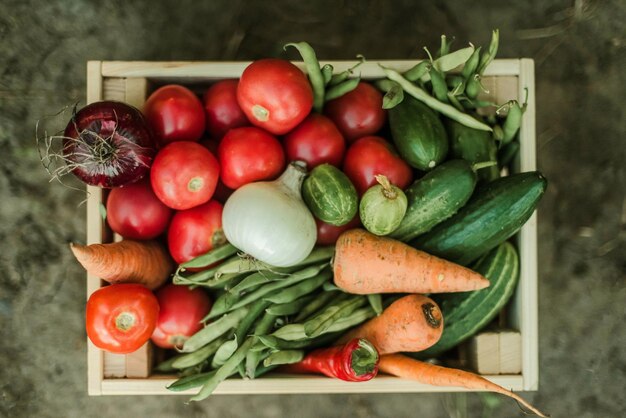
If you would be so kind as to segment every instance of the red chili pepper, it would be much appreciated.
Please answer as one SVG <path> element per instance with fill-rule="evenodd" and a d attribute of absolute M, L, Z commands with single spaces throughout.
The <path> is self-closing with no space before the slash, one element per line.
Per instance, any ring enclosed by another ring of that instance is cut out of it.
<path fill-rule="evenodd" d="M 367 381 L 377 376 L 379 357 L 377 350 L 368 340 L 364 339 L 354 338 L 344 345 L 318 349 L 311 352 L 300 362 L 284 366 L 281 370 L 287 373 L 319 373 L 346 381 L 355 382 Z"/>

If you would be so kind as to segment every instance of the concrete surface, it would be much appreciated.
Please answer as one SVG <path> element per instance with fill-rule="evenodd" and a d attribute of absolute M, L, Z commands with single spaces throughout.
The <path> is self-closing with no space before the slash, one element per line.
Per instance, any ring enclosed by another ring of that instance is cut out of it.
<path fill-rule="evenodd" d="M 84 417 L 197 416 L 244 417 L 482 417 L 480 396 L 460 397 L 448 395 L 221 396 L 187 406 L 183 397 L 86 397 L 86 347 L 83 323 L 85 286 L 83 271 L 71 258 L 65 243 L 85 236 L 83 196 L 56 183 L 49 183 L 34 145 L 34 122 L 78 100 L 84 103 L 85 63 L 88 59 L 151 60 L 245 60 L 281 54 L 281 45 L 289 41 L 308 40 L 323 59 L 350 59 L 360 52 L 370 59 L 422 57 L 421 46 L 428 45 L 435 50 L 441 33 L 457 36 L 459 45 L 469 41 L 486 46 L 491 28 L 500 27 L 502 35 L 500 57 L 532 57 L 537 60 L 538 164 L 551 183 L 540 208 L 540 391 L 523 395 L 554 417 L 626 417 L 626 298 L 625 207 L 625 39 L 626 4 L 622 1 L 479 2 L 433 2 L 349 0 L 308 2 L 180 1 L 35 1 L 1 0 L 0 13 L 0 415 L 8 417 Z M 516 404 L 500 397 L 491 417 L 523 416 Z M 518 31 L 541 28 L 538 33 Z"/>

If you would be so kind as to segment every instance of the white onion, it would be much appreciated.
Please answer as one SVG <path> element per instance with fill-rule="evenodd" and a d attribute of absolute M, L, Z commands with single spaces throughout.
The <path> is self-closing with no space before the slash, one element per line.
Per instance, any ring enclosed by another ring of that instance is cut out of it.
<path fill-rule="evenodd" d="M 286 267 L 294 265 L 305 259 L 311 253 L 316 241 L 316 225 L 313 217 L 301 198 L 300 188 L 306 172 L 301 163 L 296 162 L 290 164 L 284 173 L 275 181 L 249 183 L 236 190 L 225 203 L 222 218 L 222 227 L 227 240 L 235 247 L 261 261 L 277 267 Z"/>

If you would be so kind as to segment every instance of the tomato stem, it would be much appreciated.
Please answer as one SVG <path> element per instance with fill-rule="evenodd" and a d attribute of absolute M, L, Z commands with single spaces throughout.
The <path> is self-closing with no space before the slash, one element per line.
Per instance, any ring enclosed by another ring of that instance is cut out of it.
<path fill-rule="evenodd" d="M 135 316 L 131 313 L 127 312 L 123 312 L 118 315 L 115 319 L 116 328 L 124 332 L 130 330 L 135 324 L 136 320 Z"/>

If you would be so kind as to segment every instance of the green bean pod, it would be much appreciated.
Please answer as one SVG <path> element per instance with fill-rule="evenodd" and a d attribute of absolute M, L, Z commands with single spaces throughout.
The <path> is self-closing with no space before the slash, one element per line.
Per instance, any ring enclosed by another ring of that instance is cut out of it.
<path fill-rule="evenodd" d="M 246 317 L 241 321 L 236 329 L 235 333 L 236 339 L 239 342 L 244 340 L 248 336 L 248 332 L 257 318 L 259 318 L 270 305 L 270 303 L 261 299 L 259 299 L 250 306 L 250 309 Z"/>
<path fill-rule="evenodd" d="M 334 68 L 331 64 L 325 64 L 322 68 L 321 70 L 325 86 L 329 83 L 332 77 Z"/>
<path fill-rule="evenodd" d="M 333 275 L 329 268 L 328 270 L 323 271 L 317 276 L 311 279 L 306 280 L 284 289 L 264 299 L 269 302 L 276 304 L 282 304 L 291 302 L 310 293 L 321 286 Z"/>
<path fill-rule="evenodd" d="M 215 369 L 226 363 L 231 356 L 232 356 L 239 346 L 237 336 L 234 336 L 233 338 L 225 341 L 219 346 L 211 362 L 211 368 Z"/>
<path fill-rule="evenodd" d="M 294 322 L 299 322 L 307 318 L 311 315 L 315 313 L 321 308 L 327 304 L 332 299 L 344 293 L 329 291 L 322 292 L 309 303 L 302 308 L 298 315 L 294 318 Z"/>
<path fill-rule="evenodd" d="M 404 98 L 404 92 L 401 86 L 396 82 L 386 79 L 376 80 L 375 84 L 379 89 L 385 92 L 383 100 L 382 109 L 390 109 L 396 106 L 402 102 Z"/>
<path fill-rule="evenodd" d="M 161 362 L 152 369 L 155 372 L 161 372 L 165 373 L 174 372 L 178 369 L 174 367 L 173 368 L 173 364 L 177 359 L 182 357 L 184 355 L 178 355 L 170 358 L 166 360 Z"/>
<path fill-rule="evenodd" d="M 276 316 L 267 313 L 266 312 L 258 322 L 254 330 L 254 336 L 250 337 L 255 344 L 258 340 L 257 336 L 266 334 L 273 328 Z M 264 356 L 263 351 L 254 351 L 250 350 L 246 355 L 245 364 L 246 375 L 250 378 L 254 378 L 258 364 Z"/>
<path fill-rule="evenodd" d="M 207 372 L 184 377 L 180 378 L 165 388 L 172 391 L 177 392 L 185 391 L 196 388 L 201 386 L 205 384 L 211 377 L 215 375 L 216 369 L 211 371 Z"/>
<path fill-rule="evenodd" d="M 512 141 L 502 147 L 498 152 L 498 163 L 500 168 L 508 166 L 513 160 L 519 151 L 520 145 L 518 141 Z"/>
<path fill-rule="evenodd" d="M 291 46 L 297 49 L 303 59 L 306 69 L 313 91 L 314 99 L 313 108 L 318 112 L 322 111 L 324 100 L 325 86 L 326 84 L 314 49 L 306 42 L 301 42 L 297 43 L 289 43 L 284 46 L 284 49 Z"/>
<path fill-rule="evenodd" d="M 522 108 L 517 100 L 513 100 L 509 102 L 509 109 L 502 128 L 503 132 L 502 144 L 506 144 L 512 141 L 515 137 L 521 125 L 523 112 Z"/>
<path fill-rule="evenodd" d="M 480 92 L 481 88 L 480 78 L 480 74 L 475 74 L 469 78 L 466 84 L 465 89 L 465 95 L 470 99 L 475 99 Z"/>
<path fill-rule="evenodd" d="M 317 337 L 323 333 L 335 322 L 339 319 L 348 316 L 358 308 L 362 306 L 366 303 L 366 299 L 360 296 L 357 296 L 327 307 L 323 312 L 307 321 L 304 324 L 304 331 L 307 337 Z"/>
<path fill-rule="evenodd" d="M 187 353 L 195 351 L 223 335 L 231 329 L 236 327 L 239 323 L 248 314 L 248 308 L 243 308 L 226 315 L 215 321 L 210 323 L 202 329 L 185 341 L 183 345 L 182 352 Z"/>
<path fill-rule="evenodd" d="M 478 67 L 480 60 L 480 52 L 483 47 L 479 47 L 474 50 L 472 54 L 465 63 L 461 72 L 461 76 L 462 76 L 464 80 L 468 80 L 476 71 Z"/>
<path fill-rule="evenodd" d="M 443 73 L 450 71 L 458 67 L 466 62 L 473 54 L 475 50 L 473 46 L 469 46 L 458 50 L 451 53 L 446 54 L 434 60 L 433 65 L 438 70 Z"/>
<path fill-rule="evenodd" d="M 426 60 L 421 61 L 410 69 L 403 73 L 403 77 L 408 80 L 412 82 L 418 81 L 423 77 L 429 73 L 431 67 L 431 63 Z"/>
<path fill-rule="evenodd" d="M 295 314 L 300 312 L 302 308 L 312 301 L 318 297 L 318 295 L 314 294 L 312 295 L 307 295 L 293 301 L 274 305 L 269 307 L 265 309 L 266 312 L 277 316 L 286 316 Z"/>
<path fill-rule="evenodd" d="M 180 265 L 180 267 L 184 269 L 189 268 L 201 268 L 209 266 L 230 256 L 236 253 L 239 250 L 229 243 L 227 243 L 218 247 L 217 247 L 206 253 L 196 257 Z"/>
<path fill-rule="evenodd" d="M 366 296 L 369 303 L 369 304 L 376 314 L 376 316 L 379 316 L 383 311 L 382 300 L 382 296 L 379 294 L 370 294 Z"/>
<path fill-rule="evenodd" d="M 227 341 L 227 338 L 218 338 L 199 349 L 193 352 L 181 355 L 176 357 L 174 362 L 172 363 L 172 367 L 176 369 L 183 369 L 189 367 L 195 366 L 201 363 L 217 352 L 217 351 L 222 344 Z"/>
<path fill-rule="evenodd" d="M 448 90 L 443 73 L 440 72 L 433 66 L 430 71 L 430 78 L 432 86 L 433 94 L 440 102 L 447 103 L 448 101 L 448 95 L 447 97 Z"/>
<path fill-rule="evenodd" d="M 260 342 L 266 347 L 276 350 L 308 349 L 312 349 L 329 345 L 340 337 L 344 333 L 340 332 L 326 333 L 314 338 L 307 338 L 298 340 L 290 341 L 278 338 L 270 335 L 260 336 L 258 337 Z"/>
<path fill-rule="evenodd" d="M 482 54 L 478 68 L 478 74 L 482 75 L 490 63 L 495 59 L 497 52 L 499 44 L 499 31 L 500 30 L 496 29 L 492 31 L 492 35 L 491 39 L 490 44 L 487 51 Z"/>
<path fill-rule="evenodd" d="M 384 72 L 388 78 L 399 83 L 408 94 L 421 101 L 432 109 L 439 112 L 448 117 L 468 127 L 480 130 L 488 131 L 492 131 L 492 128 L 469 115 L 462 112 L 450 105 L 439 101 L 420 88 L 403 77 L 396 71 L 382 66 Z"/>
<path fill-rule="evenodd" d="M 305 354 L 304 350 L 281 350 L 283 351 L 278 351 L 271 354 L 263 360 L 263 366 L 268 367 L 274 365 L 280 365 L 297 363 L 303 359 Z"/>
<path fill-rule="evenodd" d="M 329 87 L 325 93 L 324 100 L 327 102 L 338 98 L 346 94 L 355 89 L 358 85 L 360 81 L 360 75 L 354 78 L 349 78 L 342 82 Z"/>

